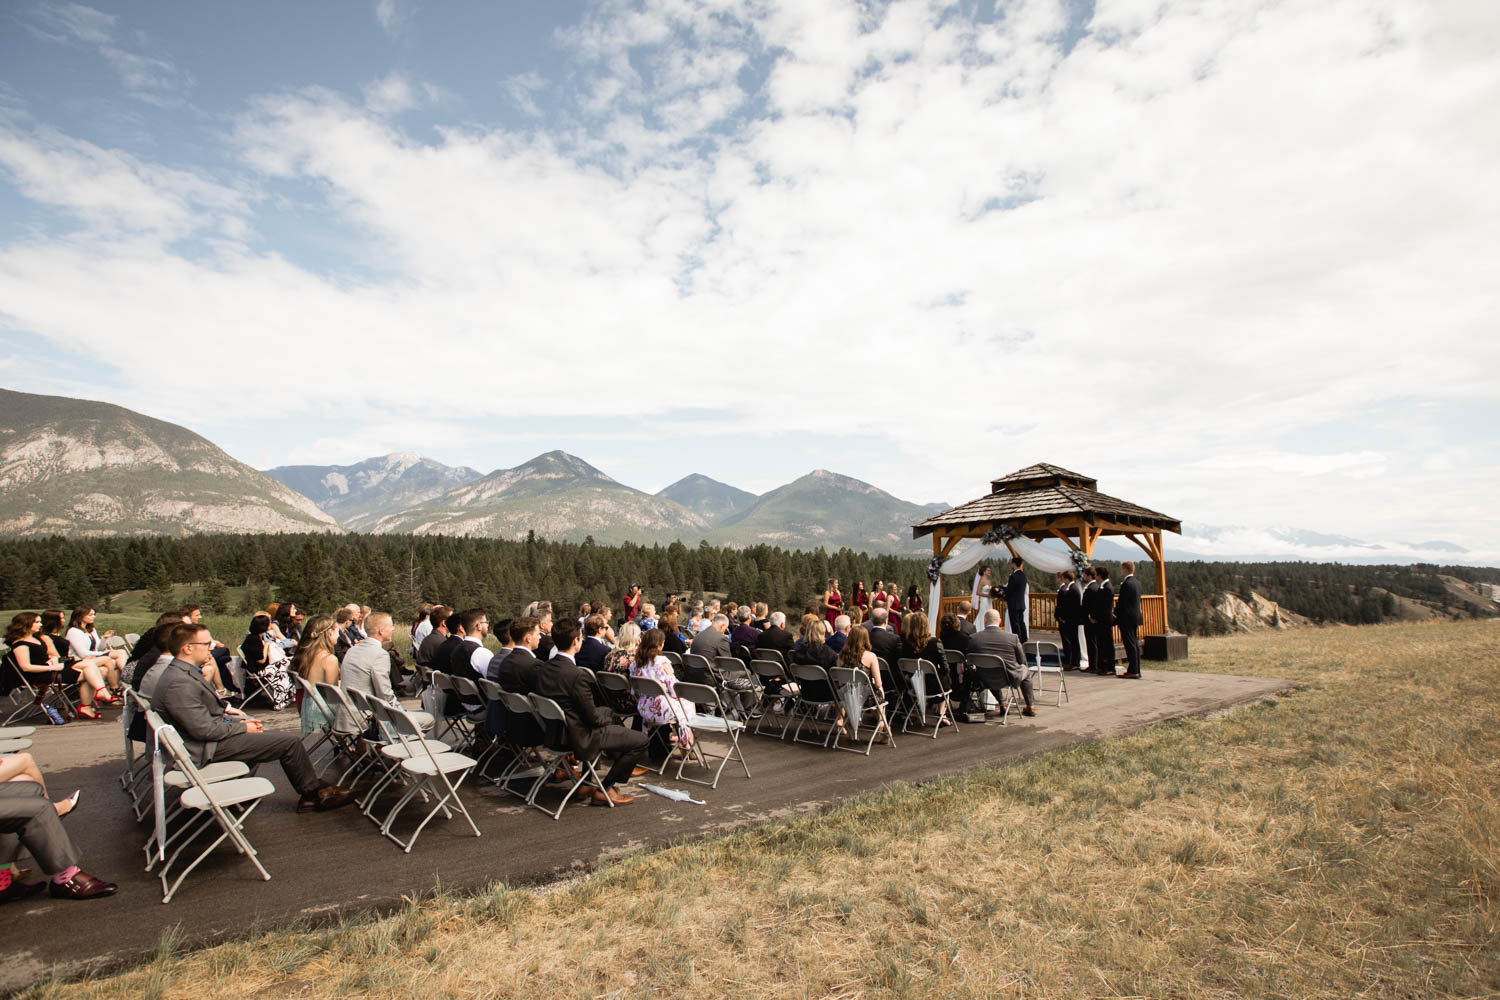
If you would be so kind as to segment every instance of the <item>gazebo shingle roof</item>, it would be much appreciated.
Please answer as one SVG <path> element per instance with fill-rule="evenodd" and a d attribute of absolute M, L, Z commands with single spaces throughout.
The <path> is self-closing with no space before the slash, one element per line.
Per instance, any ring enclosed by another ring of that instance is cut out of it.
<path fill-rule="evenodd" d="M 919 538 L 941 527 L 978 524 L 990 522 L 1019 524 L 1037 518 L 1058 518 L 1079 515 L 1092 524 L 1097 517 L 1142 528 L 1160 529 L 1181 533 L 1180 521 L 1162 513 L 1098 492 L 1095 480 L 1056 466 L 1037 464 L 992 481 L 992 493 L 933 516 L 913 526 L 913 538 Z"/>

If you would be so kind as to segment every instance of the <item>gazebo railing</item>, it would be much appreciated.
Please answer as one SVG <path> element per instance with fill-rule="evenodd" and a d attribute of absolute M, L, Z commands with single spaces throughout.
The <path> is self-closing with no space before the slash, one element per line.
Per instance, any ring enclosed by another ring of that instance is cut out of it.
<path fill-rule="evenodd" d="M 1140 630 L 1140 635 L 1162 635 L 1168 633 L 1165 597 L 1158 595 L 1141 595 L 1142 624 Z M 1055 632 L 1058 628 L 1055 616 L 1056 595 L 1048 593 L 1031 593 L 1029 597 L 1029 626 L 1033 629 Z M 942 598 L 938 618 L 947 613 L 957 614 L 959 604 L 969 598 L 960 596 Z M 1117 643 L 1121 641 L 1117 628 L 1114 637 Z"/>

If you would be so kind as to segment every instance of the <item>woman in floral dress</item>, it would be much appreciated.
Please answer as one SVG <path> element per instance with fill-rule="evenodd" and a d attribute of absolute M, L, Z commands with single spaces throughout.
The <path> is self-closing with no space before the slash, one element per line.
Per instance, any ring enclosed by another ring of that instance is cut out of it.
<path fill-rule="evenodd" d="M 631 676 L 651 679 L 661 684 L 667 694 L 663 696 L 651 696 L 638 698 L 637 711 L 647 731 L 664 726 L 676 727 L 671 741 L 681 747 L 692 746 L 693 735 L 688 722 L 692 712 L 675 694 L 676 679 L 671 663 L 662 654 L 664 636 L 660 629 L 651 629 L 643 634 L 630 668 Z"/>

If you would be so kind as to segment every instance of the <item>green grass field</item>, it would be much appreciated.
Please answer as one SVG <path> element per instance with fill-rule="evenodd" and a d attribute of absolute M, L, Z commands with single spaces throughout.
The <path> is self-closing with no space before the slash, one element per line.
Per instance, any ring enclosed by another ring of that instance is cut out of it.
<path fill-rule="evenodd" d="M 617 860 L 590 876 L 546 890 L 497 886 L 475 896 L 431 895 L 384 919 L 352 918 L 334 926 L 292 927 L 195 953 L 177 954 L 167 940 L 156 960 L 108 979 L 35 987 L 31 997 L 524 997 L 528 998 L 671 997 L 1490 997 L 1500 988 L 1500 624 L 1474 622 L 1321 629 L 1198 641 L 1183 669 L 1288 677 L 1302 686 L 1284 698 L 1215 717 L 1161 724 L 1140 733 L 855 799 L 821 816 L 765 825 Z"/>

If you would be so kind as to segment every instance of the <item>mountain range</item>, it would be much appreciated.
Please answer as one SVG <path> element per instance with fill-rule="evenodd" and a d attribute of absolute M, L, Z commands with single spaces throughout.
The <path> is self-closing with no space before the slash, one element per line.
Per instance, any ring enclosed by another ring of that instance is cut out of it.
<path fill-rule="evenodd" d="M 451 467 L 412 452 L 397 452 L 349 465 L 285 465 L 263 473 L 241 463 L 193 431 L 112 404 L 0 390 L 0 535 L 98 535 L 337 531 L 525 537 L 529 531 L 553 539 L 580 540 L 591 535 L 599 543 L 697 541 L 739 547 L 761 544 L 925 556 L 931 543 L 911 538 L 910 526 L 949 505 L 906 502 L 859 480 L 820 468 L 760 496 L 700 474 L 689 475 L 653 494 L 620 483 L 577 456 L 557 450 L 485 475 L 469 467 Z M 1185 524 L 1182 537 L 1168 540 L 1168 559 L 1255 562 L 1297 560 L 1355 563 L 1472 562 L 1476 553 L 1444 541 L 1388 545 L 1292 528 L 1254 529 Z M 1103 538 L 1094 552 L 1103 559 L 1142 558 L 1133 545 Z"/>
<path fill-rule="evenodd" d="M 310 499 L 229 456 L 206 439 L 182 427 L 107 403 L 0 390 L 0 535 L 93 535 L 340 531 L 339 523 Z"/>

